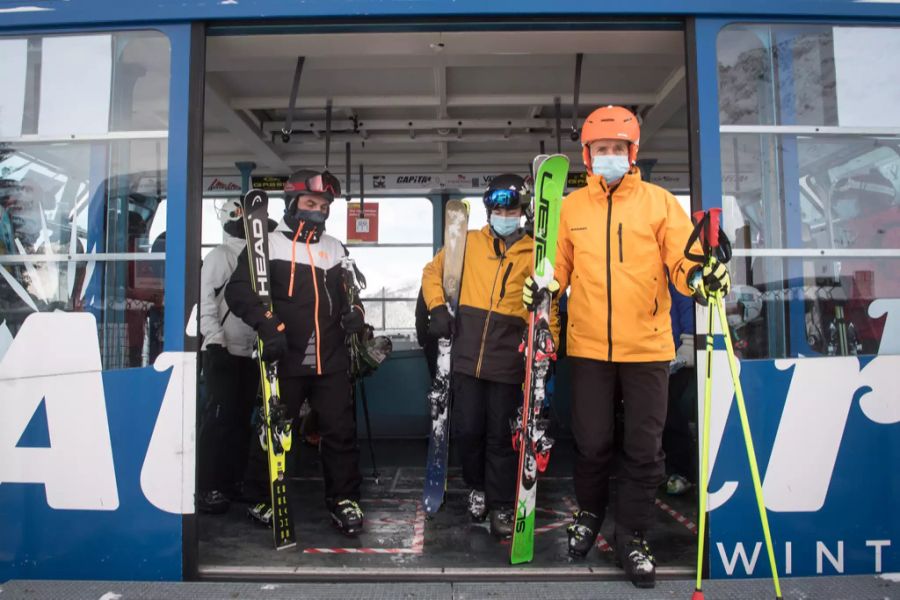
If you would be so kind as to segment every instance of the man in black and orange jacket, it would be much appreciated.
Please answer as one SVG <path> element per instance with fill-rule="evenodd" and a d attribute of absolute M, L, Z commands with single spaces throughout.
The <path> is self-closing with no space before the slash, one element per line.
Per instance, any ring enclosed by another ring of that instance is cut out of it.
<path fill-rule="evenodd" d="M 340 183 L 331 173 L 302 170 L 294 173 L 285 184 L 285 216 L 269 237 L 270 288 L 273 310 L 269 311 L 252 289 L 246 252 L 242 255 L 226 289 L 226 300 L 232 311 L 257 331 L 263 343 L 265 361 L 277 361 L 281 396 L 291 417 L 297 417 L 302 401 L 307 400 L 317 417 L 321 438 L 320 452 L 323 468 L 326 502 L 336 526 L 347 535 L 357 535 L 363 528 L 363 514 L 359 504 L 361 479 L 354 407 L 350 392 L 348 350 L 345 342 L 346 334 L 361 331 L 364 326 L 363 306 L 349 304 L 342 286 L 341 259 L 348 253 L 340 241 L 323 232 L 331 203 L 340 193 Z M 255 491 L 260 501 L 249 509 L 252 517 L 266 524 L 271 520 L 266 479 Z M 252 476 L 264 477 L 265 473 L 248 473 L 248 487 Z"/>
<path fill-rule="evenodd" d="M 458 312 L 452 320 L 445 303 L 442 281 L 444 252 L 440 251 L 423 270 L 422 292 L 430 314 L 429 333 L 435 337 L 448 337 L 453 329 L 452 366 L 453 438 L 461 458 L 464 480 L 471 489 L 469 496 L 469 514 L 475 520 L 484 520 L 490 510 L 492 532 L 499 537 L 511 536 L 517 472 L 517 453 L 512 449 L 510 422 L 520 406 L 524 373 L 524 358 L 518 349 L 527 328 L 527 313 L 521 302 L 523 283 L 532 271 L 533 239 L 520 227 L 524 208 L 530 201 L 531 195 L 522 177 L 512 174 L 494 177 L 483 198 L 490 223 L 480 230 L 470 230 L 467 236 Z M 554 303 L 552 330 L 558 333 Z"/>
<path fill-rule="evenodd" d="M 711 290 L 723 289 L 726 294 L 730 279 L 723 264 L 700 265 L 685 257 L 685 248 L 694 226 L 674 196 L 660 187 L 643 181 L 635 164 L 641 132 L 636 116 L 623 107 L 600 107 L 586 119 L 582 129 L 583 159 L 588 170 L 587 185 L 569 194 L 563 201 L 560 218 L 555 276 L 561 290 L 571 289 L 568 301 L 567 352 L 572 378 L 572 429 L 576 444 L 574 481 L 579 510 L 569 530 L 569 555 L 583 558 L 593 546 L 608 504 L 613 445 L 615 389 L 620 385 L 624 402 L 624 441 L 617 481 L 615 551 L 631 581 L 638 587 L 655 586 L 655 561 L 644 536 L 652 521 L 655 493 L 665 476 L 662 434 L 666 417 L 669 364 L 675 355 L 670 318 L 669 279 L 678 290 L 703 302 Z M 700 254 L 699 244 L 692 252 Z"/>

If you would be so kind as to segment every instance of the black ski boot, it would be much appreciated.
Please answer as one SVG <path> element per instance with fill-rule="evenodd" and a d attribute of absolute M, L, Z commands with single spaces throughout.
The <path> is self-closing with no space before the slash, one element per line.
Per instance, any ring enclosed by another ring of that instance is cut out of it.
<path fill-rule="evenodd" d="M 487 513 L 485 495 L 484 491 L 472 489 L 469 494 L 467 502 L 467 510 L 470 517 L 473 522 L 482 522 L 485 520 Z"/>
<path fill-rule="evenodd" d="M 272 527 L 273 510 L 268 502 L 259 502 L 248 507 L 247 512 L 248 517 L 256 523 L 265 527 Z"/>
<path fill-rule="evenodd" d="M 595 544 L 602 522 L 602 517 L 588 511 L 580 510 L 574 514 L 574 522 L 567 527 L 568 541 L 568 553 L 570 557 L 577 558 L 585 558 Z"/>
<path fill-rule="evenodd" d="M 490 511 L 490 530 L 493 535 L 502 539 L 507 539 L 511 537 L 513 532 L 514 516 L 514 512 L 512 508 L 504 508 Z"/>
<path fill-rule="evenodd" d="M 364 515 L 362 510 L 356 501 L 345 499 L 338 501 L 331 505 L 330 511 L 332 516 L 333 522 L 338 529 L 347 536 L 357 536 L 362 532 L 364 524 Z"/>
<path fill-rule="evenodd" d="M 616 529 L 614 542 L 617 562 L 622 566 L 633 585 L 639 588 L 655 588 L 655 567 L 656 561 L 642 533 L 638 531 L 631 531 Z"/>
<path fill-rule="evenodd" d="M 198 511 L 208 514 L 222 514 L 228 511 L 230 504 L 229 499 L 221 492 L 217 490 L 205 492 L 199 494 L 196 502 Z"/>

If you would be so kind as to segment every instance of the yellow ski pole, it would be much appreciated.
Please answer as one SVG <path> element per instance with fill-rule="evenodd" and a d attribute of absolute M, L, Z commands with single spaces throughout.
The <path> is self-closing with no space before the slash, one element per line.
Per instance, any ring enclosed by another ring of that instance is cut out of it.
<path fill-rule="evenodd" d="M 696 585 L 692 600 L 703 600 L 702 583 L 702 572 L 707 520 L 709 451 L 714 313 L 717 312 L 725 341 L 728 360 L 735 392 L 752 479 L 771 568 L 776 600 L 782 599 L 775 558 L 754 448 L 735 356 L 722 297 L 722 289 L 716 289 L 708 297 L 708 314 L 706 338 L 706 370 L 703 429 L 701 440 L 701 458 L 697 571 Z M 716 260 L 726 264 L 731 258 L 730 244 L 720 229 L 721 208 L 707 211 L 698 211 L 693 214 L 696 224 L 684 250 L 687 258 L 700 262 L 706 267 Z M 693 254 L 693 245 L 699 240 L 704 254 Z"/>
<path fill-rule="evenodd" d="M 737 363 L 727 322 L 725 307 L 721 295 L 721 291 L 715 291 L 712 296 L 710 304 L 716 306 L 725 341 L 728 359 L 734 387 L 753 484 L 762 527 L 769 559 L 776 599 L 781 600 L 782 596 L 778 577 L 777 568 L 767 514 L 762 492 L 760 477 L 741 385 L 737 368 Z"/>
<path fill-rule="evenodd" d="M 703 600 L 702 584 L 704 548 L 705 542 L 706 518 L 708 495 L 708 477 L 710 426 L 712 379 L 713 337 L 713 319 L 714 311 L 708 306 L 707 314 L 706 351 L 706 369 L 702 431 L 700 447 L 701 457 L 701 464 L 699 484 L 699 511 L 698 546 L 696 576 L 696 585 L 692 600 Z"/>

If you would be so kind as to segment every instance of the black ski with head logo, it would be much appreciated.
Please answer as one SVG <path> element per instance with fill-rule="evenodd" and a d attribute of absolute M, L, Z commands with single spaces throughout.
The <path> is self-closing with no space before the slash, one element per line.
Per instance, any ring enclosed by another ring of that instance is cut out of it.
<path fill-rule="evenodd" d="M 262 384 L 262 402 L 260 439 L 267 454 L 272 512 L 272 524 L 275 548 L 279 550 L 296 546 L 294 528 L 288 494 L 286 472 L 286 453 L 290 450 L 292 437 L 291 422 L 280 399 L 277 370 L 277 363 L 268 363 L 262 360 L 263 342 L 257 339 L 257 352 Z M 268 198 L 266 192 L 259 190 L 251 190 L 245 196 L 242 203 L 243 215 L 252 287 L 268 310 L 272 310 L 268 238 Z"/>

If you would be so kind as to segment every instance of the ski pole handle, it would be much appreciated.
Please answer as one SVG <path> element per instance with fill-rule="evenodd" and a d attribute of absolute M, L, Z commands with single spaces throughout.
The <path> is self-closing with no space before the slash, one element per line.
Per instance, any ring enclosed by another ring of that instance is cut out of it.
<path fill-rule="evenodd" d="M 704 254 L 708 254 L 710 250 L 714 251 L 719 245 L 718 235 L 720 230 L 721 208 L 713 208 L 706 211 L 698 211 L 694 213 L 694 218 L 698 225 L 701 229 L 700 234 L 701 243 L 703 246 Z"/>
<path fill-rule="evenodd" d="M 697 211 L 692 215 L 696 224 L 687 242 L 685 249 L 685 256 L 690 259 L 704 264 L 713 256 L 720 262 L 725 263 L 729 262 L 732 255 L 730 242 L 721 227 L 721 208 L 715 208 L 705 211 Z M 691 252 L 691 248 L 699 239 L 703 253 L 699 255 Z"/>

